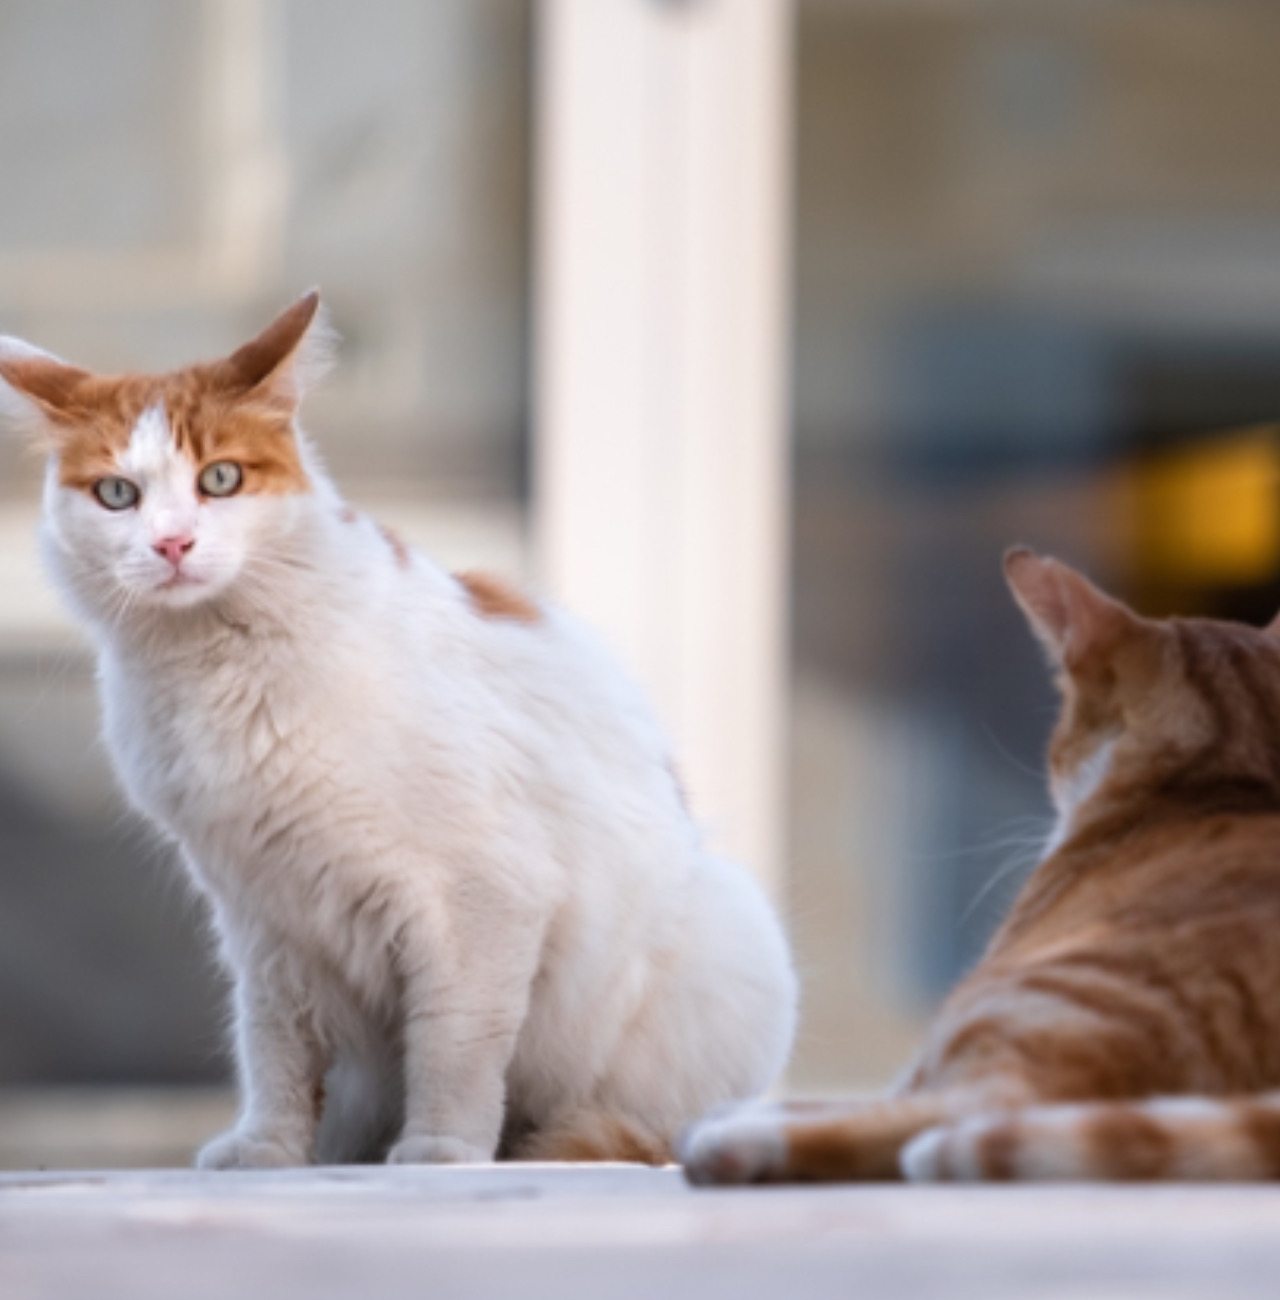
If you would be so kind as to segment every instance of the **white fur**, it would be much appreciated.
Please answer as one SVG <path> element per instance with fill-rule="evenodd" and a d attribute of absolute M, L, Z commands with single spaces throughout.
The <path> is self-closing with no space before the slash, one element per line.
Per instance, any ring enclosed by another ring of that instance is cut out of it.
<path fill-rule="evenodd" d="M 763 1181 L 779 1175 L 784 1168 L 787 1152 L 785 1116 L 781 1113 L 747 1107 L 726 1115 L 711 1117 L 698 1124 L 685 1135 L 680 1153 L 687 1177 L 695 1184 L 736 1184 Z"/>
<path fill-rule="evenodd" d="M 970 1151 L 956 1152 L 950 1149 L 954 1126 L 937 1126 L 923 1131 L 910 1140 L 903 1148 L 899 1157 L 899 1165 L 904 1178 L 910 1182 L 923 1182 L 949 1180 L 960 1181 L 975 1181 L 979 1176 L 979 1172 L 965 1163 Z"/>
<path fill-rule="evenodd" d="M 1052 783 L 1052 792 L 1057 818 L 1042 855 L 1046 857 L 1057 851 L 1069 836 L 1077 812 L 1102 786 L 1111 769 L 1116 742 L 1113 738 L 1104 741 L 1063 779 Z"/>
<path fill-rule="evenodd" d="M 309 493 L 199 500 L 194 466 L 172 446 L 162 410 L 141 418 L 120 467 L 143 490 L 139 508 L 113 513 L 47 474 L 43 547 L 52 577 L 97 641 L 106 739 L 130 799 L 179 842 L 191 875 L 208 899 L 234 987 L 235 1035 L 243 1102 L 236 1127 L 201 1152 L 202 1165 L 228 1167 L 356 1158 L 390 1137 L 392 1160 L 490 1160 L 505 1126 L 572 1127 L 575 1115 L 605 1114 L 667 1140 L 713 1105 L 762 1091 L 784 1066 L 794 1031 L 795 983 L 780 926 L 747 874 L 705 851 L 668 771 L 666 742 L 643 698 L 584 627 L 553 607 L 534 625 L 479 616 L 462 585 L 417 554 L 404 566 L 370 520 L 344 520 L 340 498 L 300 434 Z M 174 586 L 172 566 L 151 548 L 172 527 L 191 528 L 190 581 Z M 318 1132 L 313 1089 L 327 1074 L 328 1098 Z"/>

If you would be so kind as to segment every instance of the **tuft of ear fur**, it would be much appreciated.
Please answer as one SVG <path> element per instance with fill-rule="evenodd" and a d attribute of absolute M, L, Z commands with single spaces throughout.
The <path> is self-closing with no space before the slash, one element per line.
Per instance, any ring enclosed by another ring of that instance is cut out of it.
<path fill-rule="evenodd" d="M 317 289 L 312 289 L 280 314 L 257 336 L 214 367 L 216 380 L 236 395 L 251 396 L 294 410 L 307 389 L 321 378 L 329 366 L 336 348 L 337 337 L 330 325 Z"/>
<path fill-rule="evenodd" d="M 1051 557 L 1040 557 L 1026 547 L 1013 547 L 1004 556 L 1004 571 L 1012 593 L 1054 664 L 1070 669 L 1079 666 L 1085 659 L 1109 647 L 1126 630 L 1134 627 L 1141 621 L 1126 606 L 1107 595 L 1071 567 Z"/>
<path fill-rule="evenodd" d="M 0 420 L 40 447 L 48 448 L 55 439 L 57 425 L 70 421 L 85 384 L 93 378 L 88 372 L 68 364 L 56 357 L 14 337 L 0 335 Z"/>

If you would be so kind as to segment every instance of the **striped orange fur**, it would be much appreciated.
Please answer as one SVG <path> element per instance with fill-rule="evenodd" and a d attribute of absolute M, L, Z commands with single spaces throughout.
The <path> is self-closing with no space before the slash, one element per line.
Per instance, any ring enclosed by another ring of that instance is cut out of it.
<path fill-rule="evenodd" d="M 872 1103 L 847 1102 L 817 1113 L 786 1105 L 711 1118 L 693 1132 L 684 1154 L 694 1181 L 1085 1178 L 1280 1178 L 1280 620 L 1264 630 L 1212 620 L 1143 620 L 1064 565 L 1018 549 L 1006 557 L 1007 579 L 1058 672 L 1064 700 L 1048 757 L 1060 828 L 977 969 L 951 994 L 894 1096 Z"/>

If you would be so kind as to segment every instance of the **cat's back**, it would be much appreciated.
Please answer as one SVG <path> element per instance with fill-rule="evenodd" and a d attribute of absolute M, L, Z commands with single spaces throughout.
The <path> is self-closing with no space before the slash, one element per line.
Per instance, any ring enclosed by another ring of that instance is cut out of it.
<path fill-rule="evenodd" d="M 491 736 L 504 747 L 533 756 L 544 776 L 575 756 L 605 771 L 670 765 L 666 736 L 647 697 L 600 635 L 586 623 L 545 596 L 505 576 L 479 569 L 445 574 L 416 552 L 408 551 L 401 563 L 405 592 L 389 589 L 382 616 L 368 632 L 379 641 L 399 690 L 412 696 L 425 695 L 428 714 L 441 719 L 466 716 L 468 735 Z"/>
<path fill-rule="evenodd" d="M 1117 1096 L 1180 1089 L 1225 1092 L 1280 1085 L 1280 815 L 1220 815 L 1118 838 L 1111 848 L 1073 861 L 1070 846 L 1041 868 L 1041 876 L 995 939 L 983 963 L 951 994 L 931 1037 L 926 1068 L 960 1077 L 1009 1051 L 1031 1062 L 1064 1096 L 1099 1088 Z"/>

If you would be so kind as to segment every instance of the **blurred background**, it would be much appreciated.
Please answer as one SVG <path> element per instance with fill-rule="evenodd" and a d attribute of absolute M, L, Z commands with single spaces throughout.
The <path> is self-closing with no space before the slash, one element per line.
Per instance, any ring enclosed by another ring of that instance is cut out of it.
<path fill-rule="evenodd" d="M 0 327 L 96 369 L 163 368 L 229 351 L 308 285 L 321 284 L 344 342 L 337 369 L 304 417 L 348 495 L 449 565 L 521 574 L 597 622 L 659 701 L 709 835 L 760 875 L 788 916 L 805 984 L 803 1024 L 788 1088 L 829 1091 L 882 1085 L 902 1062 L 935 1002 L 982 948 L 1048 829 L 1040 759 L 1055 707 L 1039 656 L 1002 587 L 999 556 L 1015 540 L 1067 557 L 1145 610 L 1268 619 L 1280 604 L 1280 85 L 1274 73 L 1280 11 L 1252 0 L 1117 7 L 1045 0 L 962 6 L 927 0 L 304 0 L 0 0 Z M 33 546 L 40 466 L 11 441 L 0 444 L 0 1167 L 183 1163 L 229 1110 L 220 989 L 196 909 L 168 851 L 124 809 L 97 740 L 92 658 L 40 575 Z"/>

